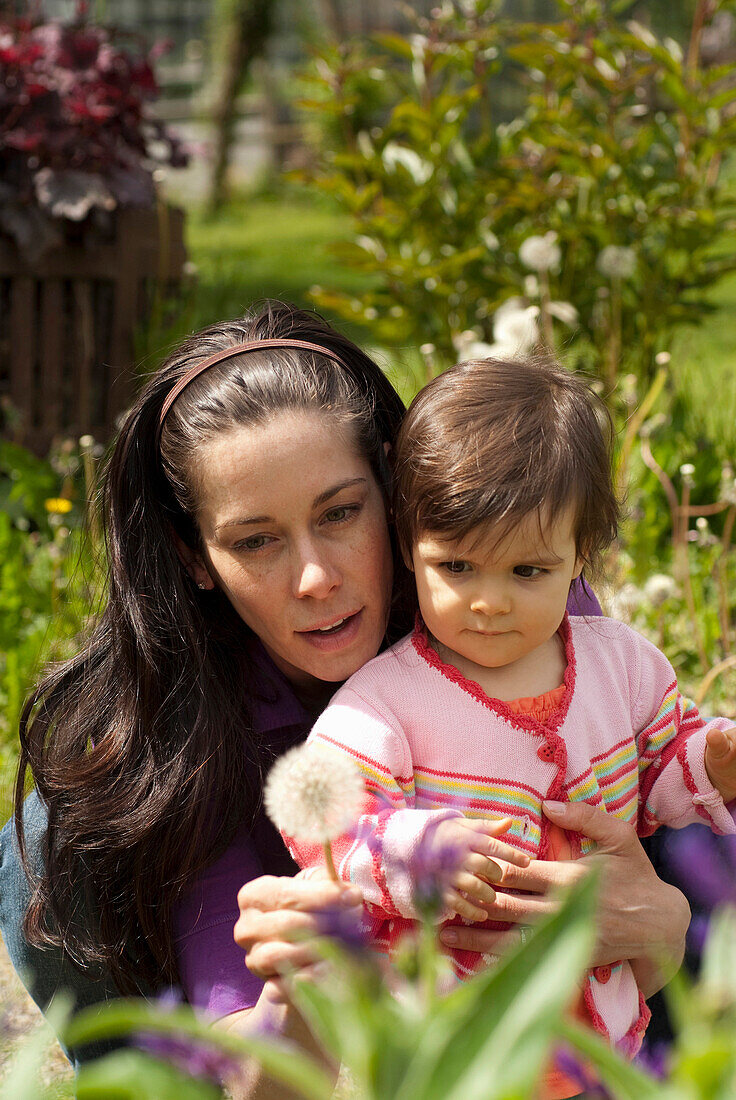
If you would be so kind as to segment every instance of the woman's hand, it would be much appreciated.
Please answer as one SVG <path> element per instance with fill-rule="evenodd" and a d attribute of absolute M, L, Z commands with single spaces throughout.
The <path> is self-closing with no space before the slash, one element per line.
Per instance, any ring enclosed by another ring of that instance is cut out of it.
<path fill-rule="evenodd" d="M 240 915 L 234 929 L 234 940 L 246 951 L 245 962 L 249 969 L 267 983 L 263 994 L 272 1002 L 282 1003 L 288 999 L 283 976 L 288 974 L 299 979 L 312 976 L 319 961 L 311 939 L 323 933 L 323 914 L 338 907 L 348 920 L 354 918 L 357 927 L 362 914 L 362 895 L 356 887 L 332 882 L 324 868 L 298 872 L 294 878 L 262 876 L 244 885 L 237 895 Z"/>
<path fill-rule="evenodd" d="M 578 832 L 596 841 L 597 851 L 576 861 L 534 861 L 525 869 L 505 864 L 499 886 L 530 892 L 520 896 L 497 893 L 495 902 L 487 908 L 489 918 L 519 924 L 527 924 L 556 909 L 554 890 L 571 886 L 593 866 L 604 864 L 598 908 L 597 941 L 591 965 L 606 965 L 621 959 L 631 960 L 641 987 L 647 997 L 660 988 L 670 973 L 680 965 L 684 951 L 684 940 L 690 917 L 689 906 L 681 892 L 658 878 L 631 825 L 584 803 L 544 803 L 544 812 L 549 819 L 568 831 Z M 455 926 L 442 931 L 441 940 L 444 945 L 499 955 L 520 941 L 519 931 L 494 932 L 472 927 Z"/>
<path fill-rule="evenodd" d="M 245 962 L 251 971 L 265 980 L 264 988 L 255 1007 L 233 1013 L 216 1022 L 217 1027 L 247 1036 L 268 1030 L 295 1044 L 336 1077 L 337 1069 L 318 1044 L 298 1011 L 290 1001 L 285 977 L 303 979 L 312 975 L 320 960 L 311 940 L 323 932 L 325 915 L 338 908 L 346 921 L 359 923 L 362 913 L 361 893 L 356 887 L 334 883 L 322 867 L 298 873 L 294 878 L 262 876 L 244 885 L 237 896 L 240 914 L 234 928 L 234 940 L 246 951 Z M 269 1078 L 257 1062 L 246 1058 L 239 1073 L 228 1082 L 229 1094 L 236 1100 L 298 1100 L 295 1092 Z"/>

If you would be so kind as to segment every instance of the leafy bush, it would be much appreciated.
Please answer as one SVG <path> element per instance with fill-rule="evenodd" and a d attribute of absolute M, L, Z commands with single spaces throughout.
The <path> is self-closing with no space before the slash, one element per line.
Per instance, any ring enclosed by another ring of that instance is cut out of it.
<path fill-rule="evenodd" d="M 317 287 L 313 298 L 324 309 L 369 326 L 381 342 L 434 346 L 439 366 L 463 352 L 463 336 L 503 346 L 508 337 L 508 314 L 496 313 L 509 300 L 577 359 L 613 387 L 621 365 L 646 381 L 653 379 L 658 354 L 668 351 L 677 326 L 700 323 L 710 310 L 705 291 L 736 266 L 736 252 L 723 231 L 734 227 L 734 207 L 722 166 L 736 131 L 732 92 L 733 64 L 706 71 L 698 62 L 699 19 L 712 17 L 716 6 L 699 2 L 687 57 L 672 39 L 661 40 L 633 21 L 622 26 L 605 0 L 557 0 L 561 19 L 547 24 L 519 23 L 504 17 L 500 0 L 444 1 L 427 20 L 415 15 L 412 32 L 324 50 L 310 78 L 314 92 L 305 105 L 330 134 L 311 181 L 337 199 L 353 219 L 353 237 L 336 248 L 342 261 L 377 278 L 376 286 L 357 296 Z M 524 105 L 513 121 L 503 121 L 500 89 L 511 82 L 518 88 Z"/>

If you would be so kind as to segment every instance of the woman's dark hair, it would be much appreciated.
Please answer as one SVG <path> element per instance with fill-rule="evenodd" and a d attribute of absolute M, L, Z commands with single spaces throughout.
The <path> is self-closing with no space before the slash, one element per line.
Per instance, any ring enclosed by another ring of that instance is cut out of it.
<path fill-rule="evenodd" d="M 412 402 L 398 435 L 394 468 L 394 517 L 401 550 L 407 561 L 418 538 L 429 532 L 460 540 L 493 524 L 501 540 L 522 518 L 535 513 L 542 522 L 554 520 L 569 504 L 575 507 L 575 538 L 577 553 L 590 567 L 616 536 L 619 508 L 612 480 L 612 424 L 609 414 L 582 379 L 544 355 L 522 360 L 472 360 L 458 365 L 431 381 Z"/>
<path fill-rule="evenodd" d="M 176 979 L 171 908 L 188 882 L 225 849 L 239 825 L 259 811 L 263 773 L 271 759 L 253 732 L 246 651 L 251 633 L 219 592 L 198 592 L 175 551 L 172 528 L 189 547 L 198 548 L 192 468 L 198 446 L 225 430 L 255 423 L 282 409 L 321 409 L 353 427 L 353 436 L 388 498 L 389 490 L 385 443 L 393 443 L 405 408 L 379 367 L 358 347 L 316 315 L 274 301 L 249 317 L 211 326 L 189 338 L 150 379 L 126 419 L 104 473 L 102 499 L 108 570 L 107 604 L 83 652 L 49 673 L 29 699 L 20 720 L 21 755 L 16 786 L 16 820 L 21 852 L 27 865 L 21 816 L 27 768 L 49 813 L 42 874 L 36 878 L 24 928 L 30 943 L 60 945 L 78 965 L 92 971 L 108 967 L 121 992 Z M 157 443 L 160 412 L 167 395 L 184 372 L 220 350 L 247 341 L 278 338 L 306 340 L 336 352 L 341 362 L 301 349 L 257 351 L 235 356 L 204 371 L 174 400 Z M 392 608 L 389 641 L 410 628 L 412 609 L 405 595 Z M 400 593 L 408 592 L 396 552 Z M 93 920 L 73 919 L 82 911 Z"/>

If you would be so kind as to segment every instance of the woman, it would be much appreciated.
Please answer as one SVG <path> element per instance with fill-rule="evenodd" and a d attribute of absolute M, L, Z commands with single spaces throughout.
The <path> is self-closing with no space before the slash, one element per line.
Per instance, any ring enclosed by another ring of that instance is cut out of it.
<path fill-rule="evenodd" d="M 14 962 L 43 1008 L 59 986 L 71 987 L 79 1003 L 89 1003 L 118 991 L 148 994 L 165 984 L 180 984 L 188 1000 L 237 1028 L 252 1026 L 280 995 L 272 981 L 285 960 L 309 964 L 308 951 L 287 942 L 296 923 L 312 928 L 314 912 L 341 889 L 324 882 L 265 877 L 292 875 L 294 867 L 261 809 L 261 780 L 275 757 L 302 738 L 337 684 L 407 629 L 414 613 L 410 590 L 387 523 L 388 451 L 404 411 L 400 401 L 378 367 L 351 342 L 313 315 L 276 303 L 248 319 L 215 325 L 189 339 L 149 381 L 121 430 L 104 479 L 104 514 L 109 566 L 108 604 L 84 651 L 43 680 L 23 712 L 16 810 L 18 845 L 5 827 L 0 866 L 0 924 Z M 601 963 L 620 957 L 641 958 L 662 936 L 649 897 L 662 890 L 679 908 L 668 943 L 676 955 L 687 923 L 679 893 L 656 882 L 630 836 L 614 834 L 616 823 L 594 816 L 579 827 L 600 832 L 617 853 L 620 890 L 603 906 Z M 532 891 L 527 898 L 497 897 L 505 918 L 523 922 L 549 906 L 548 887 L 582 871 L 551 863 L 507 884 Z M 309 1041 L 289 1004 L 279 1008 L 281 1029 Z M 243 967 L 242 951 L 232 940 L 236 893 L 245 881 L 237 936 L 256 974 Z M 23 811 L 24 777 L 30 766 L 39 796 Z M 623 912 L 628 906 L 644 915 L 637 943 Z M 240 1094 L 255 1097 L 263 1086 L 256 1069 Z M 29 888 L 17 852 L 35 874 L 24 924 Z M 478 932 L 457 930 L 473 948 Z M 631 881 L 644 875 L 634 901 Z"/>

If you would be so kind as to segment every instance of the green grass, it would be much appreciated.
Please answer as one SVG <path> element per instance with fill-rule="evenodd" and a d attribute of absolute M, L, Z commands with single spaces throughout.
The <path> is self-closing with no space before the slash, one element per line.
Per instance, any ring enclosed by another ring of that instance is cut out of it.
<path fill-rule="evenodd" d="M 155 368 L 184 335 L 221 320 L 240 316 L 250 307 L 266 298 L 278 298 L 303 308 L 313 308 L 308 292 L 313 285 L 336 287 L 358 294 L 370 284 L 364 275 L 344 269 L 330 253 L 330 245 L 350 234 L 350 219 L 322 197 L 290 184 L 278 185 L 273 194 L 238 195 L 214 217 L 208 216 L 203 206 L 188 206 L 186 224 L 186 244 L 190 261 L 195 266 L 194 281 L 180 301 L 166 304 L 144 331 L 138 334 L 136 363 L 143 372 Z M 329 317 L 351 338 L 364 342 L 370 337 L 366 331 Z"/>
<path fill-rule="evenodd" d="M 348 218 L 307 193 L 292 188 L 274 197 L 242 197 L 225 208 L 216 219 L 208 219 L 201 210 L 193 210 L 188 219 L 187 239 L 192 259 L 197 266 L 199 281 L 195 316 L 198 325 L 238 315 L 253 302 L 265 297 L 279 298 L 303 307 L 309 307 L 308 291 L 313 284 L 338 287 L 359 293 L 368 284 L 363 276 L 340 267 L 329 253 L 329 245 L 351 231 Z"/>
<path fill-rule="evenodd" d="M 675 389 L 683 398 L 690 411 L 689 418 L 692 434 L 712 441 L 722 459 L 736 460 L 736 274 L 725 277 L 709 297 L 717 309 L 699 328 L 684 330 L 676 339 L 672 361 L 672 376 Z"/>

